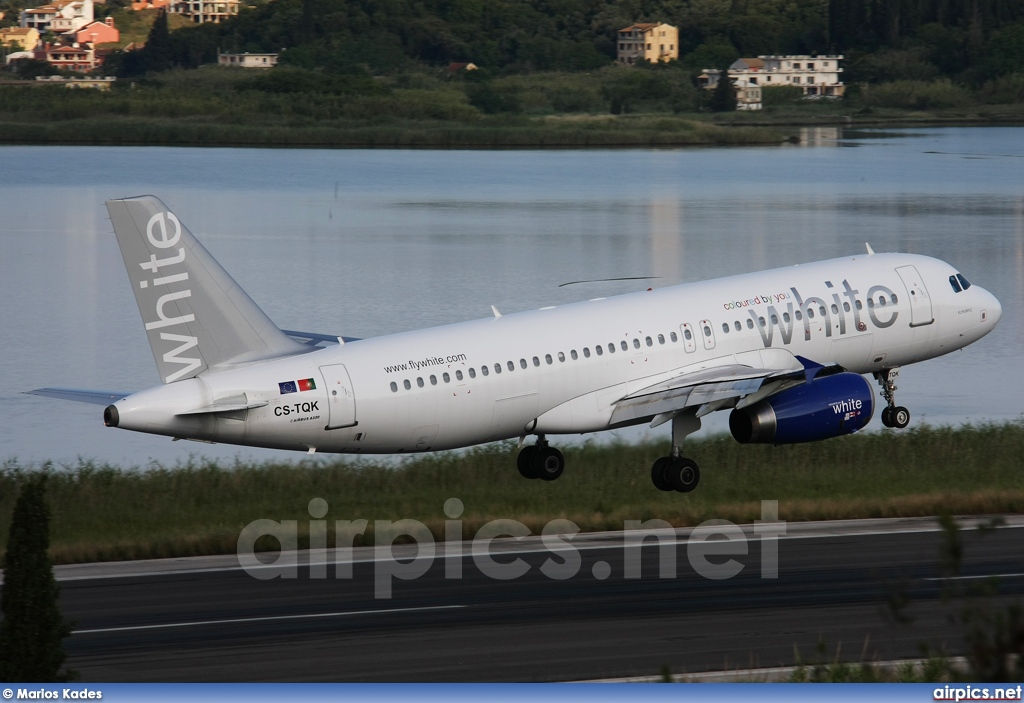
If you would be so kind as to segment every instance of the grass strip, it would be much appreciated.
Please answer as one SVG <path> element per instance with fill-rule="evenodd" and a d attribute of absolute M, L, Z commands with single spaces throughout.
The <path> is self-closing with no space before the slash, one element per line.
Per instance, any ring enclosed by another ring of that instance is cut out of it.
<path fill-rule="evenodd" d="M 373 544 L 373 520 L 419 519 L 440 539 L 444 537 L 444 502 L 452 496 L 464 501 L 463 535 L 469 539 L 481 525 L 495 519 L 518 519 L 537 533 L 550 519 L 570 519 L 585 531 L 622 529 L 625 520 L 663 519 L 675 526 L 692 526 L 712 517 L 744 523 L 760 518 L 760 500 L 778 500 L 780 518 L 787 521 L 964 514 L 1014 513 L 1024 511 L 1024 422 L 951 428 L 920 427 L 909 431 L 868 433 L 811 444 L 780 447 L 739 445 L 726 436 L 688 442 L 687 453 L 702 465 L 702 485 L 692 494 L 662 493 L 652 487 L 648 467 L 669 448 L 662 442 L 566 446 L 567 471 L 556 483 L 522 480 L 515 468 L 516 446 L 506 442 L 464 451 L 412 456 L 393 463 L 340 458 L 225 465 L 197 457 L 181 465 L 120 468 L 82 460 L 71 466 L 23 466 L 13 459 L 0 466 L 0 543 L 5 545 L 12 508 L 21 483 L 33 472 L 49 471 L 48 495 L 52 510 L 52 557 L 62 563 L 234 553 L 239 530 L 254 519 L 298 520 L 301 545 L 307 543 L 310 499 L 323 498 L 329 505 L 326 521 L 368 519 L 371 526 L 357 544 Z"/>

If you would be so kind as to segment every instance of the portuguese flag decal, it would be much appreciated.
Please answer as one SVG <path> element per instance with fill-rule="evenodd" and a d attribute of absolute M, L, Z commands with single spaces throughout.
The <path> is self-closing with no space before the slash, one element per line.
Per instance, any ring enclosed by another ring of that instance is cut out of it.
<path fill-rule="evenodd" d="M 315 390 L 316 388 L 315 382 L 313 378 L 309 378 L 307 379 L 301 379 L 297 381 L 299 391 L 306 391 Z"/>

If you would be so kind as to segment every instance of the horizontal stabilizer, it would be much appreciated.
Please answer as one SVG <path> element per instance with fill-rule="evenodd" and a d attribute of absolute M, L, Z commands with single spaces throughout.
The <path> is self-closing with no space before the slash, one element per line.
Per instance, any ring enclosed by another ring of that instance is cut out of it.
<path fill-rule="evenodd" d="M 351 342 L 360 341 L 361 338 L 349 337 L 291 330 L 281 330 L 285 335 L 305 345 L 314 347 L 322 345 L 328 346 Z"/>
<path fill-rule="evenodd" d="M 123 392 L 61 388 L 42 388 L 24 392 L 28 394 L 100 405 L 105 406 L 127 397 L 133 393 Z"/>

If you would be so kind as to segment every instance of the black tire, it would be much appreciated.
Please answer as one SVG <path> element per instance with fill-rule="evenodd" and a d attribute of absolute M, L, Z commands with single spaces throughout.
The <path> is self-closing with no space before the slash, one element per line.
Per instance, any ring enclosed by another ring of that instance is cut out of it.
<path fill-rule="evenodd" d="M 911 419 L 909 410 L 902 406 L 893 407 L 890 416 L 891 426 L 898 429 L 906 428 L 909 424 Z"/>
<path fill-rule="evenodd" d="M 558 449 L 549 446 L 544 447 L 539 450 L 533 463 L 538 477 L 546 481 L 553 481 L 560 477 L 563 473 L 565 464 L 564 457 Z"/>
<path fill-rule="evenodd" d="M 884 426 L 888 428 L 893 427 L 892 420 L 892 407 L 887 406 L 882 409 L 881 416 L 881 420 Z"/>
<path fill-rule="evenodd" d="M 682 457 L 678 457 L 673 460 L 673 467 L 671 471 L 671 476 L 673 488 L 678 492 L 687 493 L 693 491 L 698 485 L 700 478 L 699 466 L 693 460 Z"/>
<path fill-rule="evenodd" d="M 536 445 L 530 445 L 523 448 L 519 453 L 517 457 L 517 467 L 520 474 L 525 478 L 530 479 L 534 479 L 538 478 L 537 467 L 538 464 L 537 457 L 539 449 Z"/>
<path fill-rule="evenodd" d="M 659 491 L 670 491 L 674 490 L 672 486 L 666 478 L 666 469 L 671 460 L 671 457 L 661 457 L 654 462 L 651 473 L 651 478 L 654 485 Z"/>

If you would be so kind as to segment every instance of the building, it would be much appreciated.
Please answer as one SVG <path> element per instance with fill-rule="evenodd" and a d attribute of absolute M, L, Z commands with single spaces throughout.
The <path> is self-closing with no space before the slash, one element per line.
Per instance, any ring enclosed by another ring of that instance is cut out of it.
<path fill-rule="evenodd" d="M 7 47 L 14 45 L 22 51 L 33 51 L 39 43 L 40 35 L 39 31 L 34 28 L 18 27 L 10 27 L 12 28 L 0 29 L 0 47 Z"/>
<path fill-rule="evenodd" d="M 113 17 L 107 17 L 103 22 L 95 21 L 76 30 L 71 30 L 62 34 L 62 38 L 65 43 L 90 43 L 94 45 L 119 42 L 120 36 L 119 30 L 114 25 Z"/>
<path fill-rule="evenodd" d="M 240 0 L 173 0 L 168 8 L 170 12 L 187 16 L 195 23 L 218 23 L 237 15 L 239 11 Z"/>
<path fill-rule="evenodd" d="M 765 55 L 754 59 L 739 59 L 729 67 L 728 74 L 738 88 L 749 86 L 769 87 L 778 86 L 798 86 L 807 98 L 838 97 L 843 95 L 845 87 L 841 80 L 843 70 L 840 66 L 843 55 L 810 56 L 806 55 L 778 56 Z M 718 83 L 720 70 L 706 69 L 699 78 L 702 87 L 711 89 Z"/>
<path fill-rule="evenodd" d="M 35 59 L 46 61 L 60 70 L 76 72 L 89 72 L 97 66 L 96 56 L 92 45 L 75 43 L 70 45 L 45 43 L 36 48 Z"/>
<path fill-rule="evenodd" d="M 136 0 L 131 3 L 131 7 L 133 11 L 139 11 L 151 9 L 159 9 L 166 8 L 170 11 L 171 0 Z"/>
<path fill-rule="evenodd" d="M 277 64 L 278 58 L 278 53 L 252 54 L 247 52 L 238 54 L 218 53 L 218 65 L 235 66 L 245 68 L 271 68 Z"/>
<path fill-rule="evenodd" d="M 640 60 L 646 60 L 653 63 L 679 59 L 678 40 L 678 29 L 670 25 L 659 23 L 642 23 L 619 30 L 617 40 L 617 61 L 621 64 L 631 65 Z"/>
<path fill-rule="evenodd" d="M 76 30 L 94 21 L 93 0 L 56 0 L 58 1 L 36 8 L 27 9 L 21 12 L 19 25 L 24 28 L 35 28 L 40 34 L 49 31 L 59 34 L 71 30 Z"/>
<path fill-rule="evenodd" d="M 48 84 L 62 85 L 67 88 L 72 89 L 80 89 L 84 88 L 105 91 L 109 91 L 111 87 L 116 81 L 116 77 L 112 76 L 103 76 L 82 78 L 61 76 L 37 76 L 35 80 L 38 82 L 45 82 Z"/>

